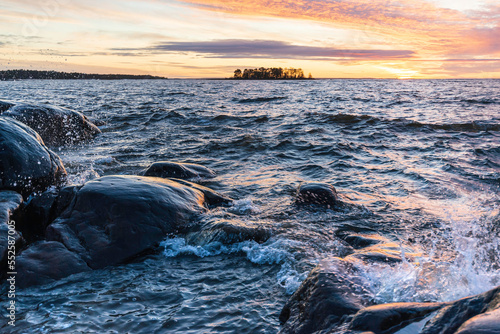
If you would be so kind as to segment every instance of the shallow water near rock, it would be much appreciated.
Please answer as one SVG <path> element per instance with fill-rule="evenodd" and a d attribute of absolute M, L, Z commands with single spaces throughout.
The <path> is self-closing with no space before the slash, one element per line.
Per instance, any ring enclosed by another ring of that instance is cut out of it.
<path fill-rule="evenodd" d="M 18 312 L 15 330 L 7 326 L 5 317 L 0 318 L 0 331 L 40 333 L 92 332 L 99 333 L 274 333 L 280 331 L 279 314 L 284 304 L 318 262 L 327 265 L 332 257 L 347 257 L 354 249 L 339 236 L 346 233 L 377 236 L 400 246 L 403 261 L 396 263 L 357 263 L 361 277 L 376 303 L 448 301 L 489 290 L 500 284 L 499 206 L 500 166 L 500 80 L 330 80 L 262 82 L 194 80 L 142 81 L 32 80 L 0 83 L 0 99 L 37 104 L 45 103 L 77 110 L 91 119 L 105 122 L 94 141 L 80 145 L 51 148 L 60 156 L 68 172 L 69 183 L 82 184 L 98 176 L 117 174 L 138 174 L 156 161 L 176 161 L 200 164 L 217 172 L 217 177 L 195 181 L 236 200 L 232 206 L 212 209 L 203 219 L 269 229 L 271 237 L 262 243 L 251 240 L 229 243 L 214 242 L 193 244 L 181 236 L 167 235 L 155 253 L 131 263 L 73 275 L 54 283 L 17 291 Z M 344 206 L 338 209 L 315 205 L 296 206 L 296 190 L 302 182 L 322 182 L 334 185 Z M 5 285 L 0 300 L 6 306 Z"/>

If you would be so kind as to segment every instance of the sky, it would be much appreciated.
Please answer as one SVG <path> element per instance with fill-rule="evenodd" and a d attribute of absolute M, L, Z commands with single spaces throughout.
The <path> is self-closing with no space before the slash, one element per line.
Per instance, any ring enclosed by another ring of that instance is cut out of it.
<path fill-rule="evenodd" d="M 0 70 L 25 69 L 109 73 L 147 74 L 177 78 L 218 78 L 231 77 L 235 69 L 266 67 L 289 67 L 300 68 L 318 78 L 500 78 L 500 0 L 223 0 L 1 0 L 0 5 Z"/>

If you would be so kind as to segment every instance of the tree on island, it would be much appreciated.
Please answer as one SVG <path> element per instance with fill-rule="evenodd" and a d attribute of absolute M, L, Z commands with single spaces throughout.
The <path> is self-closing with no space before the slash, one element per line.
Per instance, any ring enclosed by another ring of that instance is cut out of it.
<path fill-rule="evenodd" d="M 244 69 L 242 72 L 240 68 L 236 70 L 235 69 L 233 79 L 256 80 L 268 80 L 299 79 L 301 80 L 306 78 L 301 68 L 296 69 L 294 68 L 284 68 L 279 67 L 267 68 L 262 67 L 257 69 Z M 307 79 L 312 79 L 312 75 L 310 73 Z"/>

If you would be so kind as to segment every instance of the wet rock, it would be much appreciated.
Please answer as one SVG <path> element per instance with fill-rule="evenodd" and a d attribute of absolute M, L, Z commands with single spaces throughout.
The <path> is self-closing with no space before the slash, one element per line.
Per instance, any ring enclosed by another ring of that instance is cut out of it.
<path fill-rule="evenodd" d="M 315 204 L 324 205 L 328 207 L 333 208 L 340 204 L 335 188 L 331 185 L 323 183 L 302 183 L 299 187 L 296 199 L 296 204 Z"/>
<path fill-rule="evenodd" d="M 500 309 L 495 309 L 495 310 L 481 314 L 472 318 L 467 321 L 457 330 L 456 334 L 496 334 L 500 333 Z"/>
<path fill-rule="evenodd" d="M 65 201 L 69 203 L 64 211 L 46 230 L 47 240 L 60 241 L 70 250 L 78 254 L 93 269 L 102 268 L 106 266 L 121 263 L 157 245 L 168 234 L 175 233 L 191 221 L 194 216 L 204 211 L 205 197 L 201 191 L 167 179 L 135 176 L 106 176 L 88 182 L 79 189 L 74 188 L 67 192 Z"/>
<path fill-rule="evenodd" d="M 12 105 L 6 110 L 0 112 L 4 116 L 9 116 L 25 124 L 37 132 L 41 137 L 47 146 L 58 146 L 78 143 L 92 139 L 101 132 L 86 116 L 76 111 L 64 108 L 46 105 L 18 104 L 7 102 Z"/>
<path fill-rule="evenodd" d="M 215 172 L 208 168 L 200 165 L 188 163 L 181 163 L 166 161 L 160 161 L 162 162 L 157 162 L 148 167 L 144 173 L 144 176 L 152 176 L 164 178 L 190 179 L 207 178 L 212 178 L 216 176 Z"/>
<path fill-rule="evenodd" d="M 381 243 L 388 242 L 389 240 L 379 235 L 373 234 L 346 233 L 342 233 L 337 235 L 349 245 L 355 249 L 359 249 L 364 248 Z"/>
<path fill-rule="evenodd" d="M 0 100 L 0 113 L 1 113 L 7 110 L 13 106 L 14 106 L 14 104 L 9 102 L 3 101 Z"/>
<path fill-rule="evenodd" d="M 271 230 L 259 225 L 256 226 L 243 223 L 233 222 L 211 222 L 202 227 L 200 231 L 188 233 L 186 236 L 186 241 L 190 244 L 202 246 L 211 243 L 217 242 L 225 245 L 251 240 L 255 241 L 258 243 L 262 243 L 266 241 L 271 237 Z"/>
<path fill-rule="evenodd" d="M 477 329 L 484 325 L 487 330 L 489 324 L 495 324 L 495 320 L 490 316 L 498 314 L 490 311 L 497 310 L 500 306 L 500 287 L 496 288 L 481 294 L 465 298 L 458 300 L 443 308 L 428 322 L 422 330 L 420 334 L 455 333 L 463 324 L 463 327 L 459 330 L 468 331 L 476 326 Z M 484 313 L 484 316 L 475 318 L 479 315 Z M 492 333 L 499 333 L 498 327 L 497 331 Z M 484 332 L 478 331 L 476 333 L 482 333 Z M 491 312 L 489 314 L 484 312 Z M 471 321 L 466 323 L 469 319 Z M 498 324 L 498 319 L 496 322 Z"/>
<path fill-rule="evenodd" d="M 31 196 L 29 200 L 23 208 L 16 213 L 15 217 L 17 229 L 22 233 L 24 237 L 29 243 L 42 238 L 45 232 L 46 227 L 55 219 L 55 204 L 59 194 L 59 190 L 56 188 L 50 188 L 42 193 Z"/>
<path fill-rule="evenodd" d="M 91 270 L 83 260 L 75 253 L 68 250 L 62 243 L 54 241 L 40 241 L 30 245 L 25 251 L 24 249 L 16 259 L 16 266 L 17 272 L 16 279 L 16 283 L 21 289 L 29 286 L 49 283 L 73 274 Z"/>
<path fill-rule="evenodd" d="M 368 283 L 363 281 L 356 268 L 349 262 L 339 258 L 329 259 L 328 264 L 322 263 L 315 268 L 288 301 L 282 311 L 279 318 L 283 325 L 280 333 L 308 334 L 318 331 L 327 332 L 348 321 L 356 313 L 365 307 L 373 305 L 369 292 L 364 288 Z"/>
<path fill-rule="evenodd" d="M 227 205 L 231 204 L 234 200 L 211 189 L 185 180 L 172 178 L 171 180 L 195 189 L 201 191 L 204 195 L 206 204 L 211 205 L 209 206 Z"/>
<path fill-rule="evenodd" d="M 355 252 L 344 259 L 353 261 L 351 260 L 357 259 L 361 260 L 366 263 L 398 263 L 406 260 L 412 262 L 423 254 L 417 253 L 412 249 L 406 246 L 395 243 L 390 242 L 386 242 L 359 249 Z"/>
<path fill-rule="evenodd" d="M 427 315 L 441 308 L 446 304 L 443 303 L 389 303 L 391 304 L 386 304 L 371 306 L 361 310 L 355 315 L 349 326 L 349 329 L 360 331 L 371 331 L 375 333 L 391 333 L 404 327 L 413 322 L 421 320 Z"/>
<path fill-rule="evenodd" d="M 53 185 L 59 185 L 63 183 L 66 176 L 66 172 L 60 158 L 46 147 L 38 134 L 27 126 L 12 119 L 7 117 L 0 117 L 0 190 L 5 189 L 17 191 L 26 197 L 34 191 L 42 191 Z"/>
<path fill-rule="evenodd" d="M 23 240 L 21 236 L 15 228 L 17 224 L 10 224 L 13 226 L 9 228 L 9 222 L 11 221 L 11 217 L 14 212 L 19 209 L 23 200 L 21 195 L 13 191 L 0 191 L 0 273 L 4 274 L 7 263 L 9 244 L 9 234 L 10 236 L 10 240 L 13 240 L 16 251 L 23 244 Z"/>

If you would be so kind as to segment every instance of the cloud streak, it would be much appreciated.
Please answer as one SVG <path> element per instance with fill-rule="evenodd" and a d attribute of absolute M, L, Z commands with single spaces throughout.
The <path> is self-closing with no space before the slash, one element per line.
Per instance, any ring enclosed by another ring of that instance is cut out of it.
<path fill-rule="evenodd" d="M 363 60 L 373 60 L 411 58 L 415 52 L 408 50 L 376 50 L 354 49 L 341 49 L 326 47 L 295 45 L 283 41 L 265 40 L 256 40 L 226 39 L 220 40 L 193 42 L 169 42 L 156 44 L 150 47 L 140 49 L 120 48 L 115 48 L 111 51 L 119 52 L 123 52 L 128 55 L 132 52 L 150 52 L 155 54 L 162 53 L 183 53 L 190 52 L 203 55 L 208 58 L 257 58 L 280 59 L 338 60 L 350 59 Z"/>
<path fill-rule="evenodd" d="M 374 33 L 388 37 L 400 48 L 419 50 L 419 53 L 434 54 L 455 54 L 460 53 L 480 55 L 486 53 L 496 53 L 500 51 L 498 45 L 498 34 L 500 27 L 500 4 L 491 4 L 480 10 L 461 11 L 453 9 L 442 8 L 435 2 L 423 0 L 389 0 L 385 1 L 367 0 L 186 0 L 177 1 L 200 9 L 228 13 L 233 15 L 275 17 L 307 20 L 324 22 L 339 27 Z"/>

